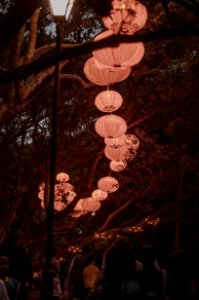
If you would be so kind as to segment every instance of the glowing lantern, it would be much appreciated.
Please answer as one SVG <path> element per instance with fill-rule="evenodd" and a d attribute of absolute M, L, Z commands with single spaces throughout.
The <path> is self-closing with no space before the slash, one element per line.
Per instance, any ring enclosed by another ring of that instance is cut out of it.
<path fill-rule="evenodd" d="M 66 198 L 69 204 L 74 198 L 75 198 L 77 194 L 73 191 L 69 191 L 67 195 L 66 194 Z"/>
<path fill-rule="evenodd" d="M 97 185 L 100 190 L 110 193 L 115 192 L 119 187 L 119 183 L 117 179 L 111 176 L 107 176 L 105 177 L 104 177 L 99 180 Z"/>
<path fill-rule="evenodd" d="M 39 190 L 42 191 L 45 189 L 45 183 L 41 183 L 39 186 Z"/>
<path fill-rule="evenodd" d="M 125 161 L 116 161 L 112 160 L 110 163 L 110 169 L 115 172 L 119 172 L 124 170 L 126 168 L 127 164 Z"/>
<path fill-rule="evenodd" d="M 117 92 L 113 90 L 108 90 L 100 92 L 95 99 L 95 105 L 100 111 L 107 112 L 112 112 L 118 109 L 122 104 L 123 100 L 121 95 Z"/>
<path fill-rule="evenodd" d="M 93 191 L 92 194 L 92 198 L 95 200 L 100 201 L 104 200 L 108 197 L 108 193 L 99 189 L 97 189 Z"/>
<path fill-rule="evenodd" d="M 105 144 L 114 148 L 116 148 L 120 147 L 126 143 L 126 140 L 125 135 L 120 137 L 114 138 L 105 138 L 104 140 Z"/>
<path fill-rule="evenodd" d="M 109 115 L 106 115 L 101 117 L 96 121 L 95 125 L 95 129 L 97 133 L 101 136 L 105 138 L 107 137 L 109 138 L 113 138 L 123 136 L 127 129 L 127 125 L 125 121 L 125 120 L 118 116 L 113 114 Z"/>
<path fill-rule="evenodd" d="M 102 20 L 104 24 L 108 29 L 112 30 L 114 34 L 133 34 L 139 30 L 143 28 L 146 23 L 148 16 L 147 11 L 144 5 L 141 3 L 135 0 L 116 0 L 112 1 L 112 3 L 113 8 L 110 13 L 110 16 L 104 17 L 103 16 Z"/>
<path fill-rule="evenodd" d="M 84 72 L 87 78 L 96 85 L 105 86 L 115 83 L 120 82 L 124 80 L 130 75 L 131 71 L 131 67 L 121 68 L 117 67 L 107 68 L 99 68 L 96 63 L 96 60 L 92 57 L 86 61 L 86 62 L 84 66 Z"/>
<path fill-rule="evenodd" d="M 55 194 L 65 194 L 69 192 L 70 191 L 74 190 L 73 184 L 72 186 L 70 183 L 63 182 L 65 183 L 60 183 L 55 185 Z"/>
<path fill-rule="evenodd" d="M 56 177 L 57 181 L 62 182 L 67 182 L 69 179 L 69 175 L 67 173 L 61 172 L 59 173 L 58 173 Z"/>
<path fill-rule="evenodd" d="M 56 211 L 60 211 L 66 208 L 67 205 L 65 203 L 61 202 L 55 202 L 54 204 L 54 208 Z"/>
<path fill-rule="evenodd" d="M 81 203 L 81 207 L 82 205 L 83 210 L 88 211 L 92 211 L 90 212 L 96 211 L 101 207 L 101 203 L 100 202 L 95 200 L 91 197 L 89 197 L 84 199 L 83 199 Z"/>
<path fill-rule="evenodd" d="M 106 47 L 102 49 L 97 49 L 92 52 L 98 66 L 102 68 L 103 67 L 126 67 L 133 66 L 139 63 L 143 57 L 144 55 L 144 46 L 142 42 L 138 42 L 136 43 L 122 43 L 118 45 L 120 46 L 114 47 Z M 98 40 L 109 37 L 112 33 L 110 30 L 100 33 L 94 40 Z"/>
<path fill-rule="evenodd" d="M 41 190 L 38 194 L 38 198 L 42 201 L 44 200 L 44 191 Z"/>
<path fill-rule="evenodd" d="M 45 206 L 44 201 L 41 201 L 41 207 L 44 208 L 45 208 Z"/>
<path fill-rule="evenodd" d="M 122 146 L 117 148 L 106 145 L 104 151 L 106 157 L 111 160 L 120 161 L 126 161 L 129 156 L 129 151 L 126 145 L 122 145 Z"/>
<path fill-rule="evenodd" d="M 129 149 L 132 149 L 137 150 L 139 148 L 140 144 L 140 142 L 138 138 L 136 138 L 138 137 L 132 134 L 127 134 L 125 135 L 126 139 L 126 144 Z"/>

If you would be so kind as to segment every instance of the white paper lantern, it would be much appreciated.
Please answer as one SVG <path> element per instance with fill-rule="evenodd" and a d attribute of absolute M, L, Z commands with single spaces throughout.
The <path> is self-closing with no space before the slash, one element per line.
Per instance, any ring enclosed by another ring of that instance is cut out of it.
<path fill-rule="evenodd" d="M 116 148 L 120 147 L 126 143 L 126 139 L 124 134 L 123 136 L 115 138 L 105 138 L 104 140 L 105 144 L 111 147 Z"/>
<path fill-rule="evenodd" d="M 112 160 L 110 163 L 110 169 L 115 172 L 119 172 L 124 170 L 126 168 L 127 164 L 125 161 L 116 161 Z"/>
<path fill-rule="evenodd" d="M 97 85 L 104 86 L 110 85 L 124 80 L 130 75 L 131 71 L 131 67 L 122 68 L 118 67 L 104 68 L 106 67 L 99 68 L 96 63 L 96 61 L 93 56 L 86 61 L 86 62 L 84 66 L 84 72 L 89 81 L 90 81 Z"/>
<path fill-rule="evenodd" d="M 107 91 L 103 91 L 98 94 L 95 99 L 95 105 L 100 111 L 107 112 L 112 112 L 118 109 L 122 104 L 123 100 L 121 95 L 117 92 L 113 90 L 105 90 Z"/>
<path fill-rule="evenodd" d="M 69 179 L 69 175 L 67 173 L 61 172 L 56 175 L 56 180 L 60 182 L 60 183 L 63 182 L 67 182 Z"/>
<path fill-rule="evenodd" d="M 92 192 L 92 197 L 94 200 L 101 201 L 105 200 L 108 196 L 108 193 L 99 189 L 97 189 Z"/>
<path fill-rule="evenodd" d="M 81 207 L 82 205 L 83 210 L 92 212 L 96 211 L 101 207 L 101 203 L 100 202 L 95 200 L 91 197 L 87 197 L 89 198 L 84 198 L 81 203 Z"/>
<path fill-rule="evenodd" d="M 66 208 L 67 205 L 65 203 L 61 202 L 54 202 L 54 209 L 57 211 L 61 211 Z"/>
<path fill-rule="evenodd" d="M 144 46 L 142 42 L 137 42 L 135 43 L 122 43 L 115 47 L 105 47 L 101 49 L 94 50 L 92 53 L 95 59 L 96 59 L 96 63 L 100 68 L 105 67 L 130 67 L 135 65 L 139 63 L 143 57 L 144 55 Z M 111 33 L 110 29 L 99 34 L 95 39 L 96 41 L 101 39 L 106 38 L 112 35 L 112 31 Z"/>
<path fill-rule="evenodd" d="M 117 147 L 117 148 L 106 145 L 104 151 L 106 157 L 111 160 L 120 161 L 126 161 L 129 156 L 129 151 L 126 145 L 122 145 L 121 147 Z"/>
<path fill-rule="evenodd" d="M 117 179 L 111 176 L 107 176 L 105 177 L 104 177 L 99 180 L 97 185 L 99 189 L 101 189 L 103 191 L 110 193 L 115 192 L 119 187 L 119 183 Z"/>
<path fill-rule="evenodd" d="M 146 23 L 148 16 L 146 8 L 143 4 L 137 1 L 133 0 L 126 0 L 128 1 L 122 0 L 114 0 L 113 2 L 112 0 L 112 5 L 113 9 L 110 11 L 110 15 L 108 16 L 103 17 L 102 20 L 105 26 L 106 27 L 111 30 L 115 34 L 133 34 L 143 28 Z"/>
<path fill-rule="evenodd" d="M 103 137 L 106 138 L 106 137 L 111 138 L 119 137 L 123 135 L 124 135 L 127 130 L 127 125 L 125 121 L 125 120 L 118 116 L 113 114 L 109 115 L 106 115 L 101 117 L 96 121 L 95 125 L 95 129 L 98 134 Z"/>

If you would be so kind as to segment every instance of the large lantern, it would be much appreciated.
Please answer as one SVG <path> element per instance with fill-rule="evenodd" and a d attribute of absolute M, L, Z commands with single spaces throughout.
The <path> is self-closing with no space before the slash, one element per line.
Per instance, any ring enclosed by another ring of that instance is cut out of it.
<path fill-rule="evenodd" d="M 119 187 L 119 183 L 117 179 L 111 176 L 107 176 L 105 177 L 104 177 L 99 180 L 97 185 L 99 189 L 101 189 L 103 191 L 110 193 L 115 192 Z"/>
<path fill-rule="evenodd" d="M 112 114 L 110 115 L 106 115 L 101 117 L 96 121 L 95 125 L 95 129 L 97 133 L 101 136 L 105 138 L 112 138 L 119 137 L 123 135 L 124 135 L 127 130 L 127 125 L 124 119 L 116 115 Z"/>
<path fill-rule="evenodd" d="M 121 95 L 117 92 L 113 90 L 105 90 L 107 91 L 103 91 L 98 94 L 95 99 L 95 105 L 100 111 L 107 112 L 112 112 L 118 109 L 122 104 L 123 100 Z"/>
<path fill-rule="evenodd" d="M 104 151 L 106 157 L 111 160 L 120 161 L 126 161 L 129 156 L 129 151 L 126 145 L 122 145 L 121 147 L 117 147 L 117 148 L 106 145 Z"/>
<path fill-rule="evenodd" d="M 112 160 L 110 163 L 110 169 L 115 172 L 119 172 L 124 170 L 126 168 L 127 164 L 125 161 L 116 161 Z"/>
<path fill-rule="evenodd" d="M 125 135 L 120 137 L 114 138 L 105 138 L 104 140 L 105 144 L 114 148 L 116 148 L 120 147 L 126 143 L 126 140 Z"/>
<path fill-rule="evenodd" d="M 114 34 L 133 34 L 139 30 L 143 28 L 146 23 L 148 16 L 146 8 L 143 4 L 135 0 L 114 0 L 113 2 L 112 0 L 112 5 L 113 9 L 111 11 L 109 16 L 106 16 L 102 18 L 102 20 L 106 28 L 111 30 Z"/>
<path fill-rule="evenodd" d="M 87 211 L 91 211 L 92 212 L 96 211 L 101 207 L 101 203 L 100 202 L 95 200 L 91 197 L 87 197 L 89 198 L 82 199 L 81 205 L 83 209 L 83 210 Z"/>
<path fill-rule="evenodd" d="M 92 192 L 92 197 L 94 200 L 101 201 L 105 200 L 108 196 L 108 193 L 99 189 L 97 189 Z"/>
<path fill-rule="evenodd" d="M 105 67 L 100 68 L 97 66 L 96 61 L 93 56 L 86 61 L 86 62 L 84 66 L 84 72 L 87 78 L 92 82 L 97 85 L 104 86 L 110 85 L 124 80 L 130 75 L 131 71 L 131 67 L 121 68 L 120 67 L 104 68 Z"/>
<path fill-rule="evenodd" d="M 144 55 L 144 46 L 142 42 L 137 42 L 135 43 L 122 43 L 120 44 L 116 47 L 105 47 L 102 49 L 93 50 L 93 55 L 96 60 L 97 65 L 102 68 L 103 67 L 126 67 L 133 66 L 139 63 L 143 57 Z M 95 39 L 96 41 L 105 38 L 109 37 L 112 34 L 110 30 L 108 30 L 99 34 Z"/>
<path fill-rule="evenodd" d="M 69 175 L 67 173 L 61 172 L 56 175 L 56 180 L 59 182 L 67 182 L 69 179 Z"/>

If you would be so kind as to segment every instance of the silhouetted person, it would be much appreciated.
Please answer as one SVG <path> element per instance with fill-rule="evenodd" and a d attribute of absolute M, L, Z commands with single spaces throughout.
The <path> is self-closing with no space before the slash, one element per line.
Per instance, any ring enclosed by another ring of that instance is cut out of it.
<path fill-rule="evenodd" d="M 30 259 L 27 254 L 25 250 L 19 245 L 18 244 L 15 238 L 11 238 L 9 242 L 8 248 L 9 268 L 9 276 L 14 278 L 20 282 L 21 284 L 21 291 L 22 299 L 25 300 L 27 299 L 27 287 L 32 281 L 32 268 Z"/>

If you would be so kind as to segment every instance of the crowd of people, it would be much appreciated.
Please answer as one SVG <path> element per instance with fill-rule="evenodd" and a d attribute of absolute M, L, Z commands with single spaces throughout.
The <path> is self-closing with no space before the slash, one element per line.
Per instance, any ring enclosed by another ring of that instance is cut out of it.
<path fill-rule="evenodd" d="M 92 245 L 83 247 L 81 253 L 74 255 L 70 263 L 63 268 L 56 250 L 56 248 L 53 254 L 52 263 L 49 267 L 53 275 L 52 285 L 53 299 L 58 300 L 146 300 L 152 299 L 155 300 L 199 300 L 199 249 L 190 249 L 178 251 L 169 255 L 165 262 L 164 269 L 159 263 L 157 250 L 152 244 L 146 244 L 142 246 L 136 255 L 131 244 L 127 238 L 119 238 L 114 242 L 102 253 L 97 252 Z M 0 256 L 0 300 L 28 300 L 27 293 L 27 282 L 31 283 L 30 268 L 27 268 L 27 261 L 20 251 L 16 248 L 13 256 L 12 252 L 7 256 Z M 42 277 L 37 287 L 40 291 L 40 299 L 42 299 Z M 44 258 L 42 265 L 46 263 Z"/>
<path fill-rule="evenodd" d="M 117 240 L 104 252 L 100 260 L 93 249 L 88 247 L 84 248 L 82 254 L 75 256 L 67 272 L 67 281 L 68 291 L 66 297 L 69 300 L 143 300 L 151 299 L 158 300 L 168 299 L 173 300 L 194 300 L 199 299 L 199 275 L 198 268 L 199 254 L 198 250 L 193 250 L 179 251 L 169 256 L 167 260 L 164 269 L 160 267 L 158 261 L 158 254 L 156 248 L 152 245 L 143 245 L 136 256 L 129 241 L 126 238 Z"/>

